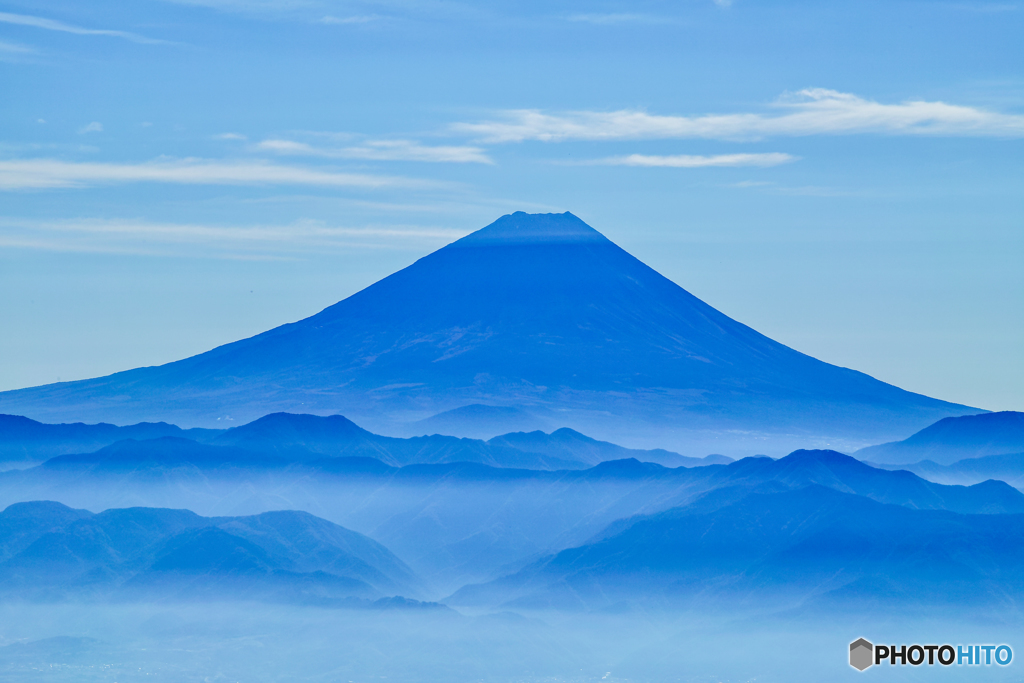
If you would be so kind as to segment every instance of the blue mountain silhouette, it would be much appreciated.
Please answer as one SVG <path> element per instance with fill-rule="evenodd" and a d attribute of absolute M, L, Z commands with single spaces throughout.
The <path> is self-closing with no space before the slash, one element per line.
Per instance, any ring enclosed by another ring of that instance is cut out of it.
<path fill-rule="evenodd" d="M 473 403 L 449 410 L 411 424 L 406 427 L 407 433 L 434 433 L 455 435 L 486 439 L 500 434 L 519 431 L 551 431 L 553 424 L 551 420 L 539 417 L 522 408 L 513 406 L 496 406 Z"/>
<path fill-rule="evenodd" d="M 1024 452 L 975 457 L 957 461 L 949 465 L 941 465 L 930 460 L 926 460 L 911 464 L 876 464 L 877 467 L 888 469 L 900 469 L 908 471 L 935 483 L 970 485 L 989 480 L 1000 480 L 1020 490 L 1024 490 Z"/>
<path fill-rule="evenodd" d="M 737 498 L 722 488 L 688 506 L 633 520 L 626 528 L 585 545 L 548 556 L 514 574 L 486 584 L 465 587 L 446 600 L 449 605 L 468 605 L 600 608 L 623 602 L 657 607 L 686 605 L 724 609 L 731 605 L 780 610 L 812 606 L 822 608 L 851 607 L 863 613 L 908 605 L 949 607 L 970 604 L 988 609 L 1011 608 L 1024 585 L 1024 558 L 1018 550 L 1024 539 L 1024 515 L 969 515 L 888 505 L 822 486 L 812 485 L 791 491 L 748 494 Z"/>
<path fill-rule="evenodd" d="M 220 415 L 247 420 L 274 410 L 341 413 L 374 428 L 408 424 L 440 412 L 472 404 L 510 406 L 605 439 L 620 433 L 655 439 L 695 429 L 740 429 L 775 435 L 844 436 L 860 442 L 896 438 L 944 417 L 978 411 L 907 392 L 855 371 L 830 365 L 779 344 L 721 313 L 631 256 L 572 214 L 529 215 L 519 212 L 502 218 L 307 319 L 167 365 L 123 372 L 101 378 L 0 393 L 0 410 L 38 418 L 110 419 L 120 422 L 159 418 L 196 426 L 215 426 Z"/>
<path fill-rule="evenodd" d="M 773 485 L 787 489 L 816 484 L 894 504 L 971 513 L 1024 512 L 1024 494 L 1001 481 L 984 481 L 968 487 L 936 484 L 908 471 L 878 468 L 832 450 L 800 450 L 778 460 L 765 457 L 747 458 L 714 468 L 715 457 L 704 460 L 688 459 L 664 451 L 653 454 L 664 459 L 676 458 L 705 466 L 670 468 L 631 457 L 602 461 L 601 456 L 648 453 L 599 442 L 567 429 L 552 433 L 513 433 L 487 442 L 438 436 L 401 439 L 373 435 L 340 416 L 325 418 L 303 415 L 275 414 L 219 435 L 212 445 L 173 437 L 144 441 L 121 441 L 93 453 L 58 456 L 25 473 L 28 479 L 46 483 L 60 481 L 64 472 L 74 477 L 114 474 L 126 484 L 125 472 L 139 478 L 140 484 L 179 468 L 197 472 L 243 474 L 290 467 L 293 477 L 313 471 L 404 479 L 527 480 L 659 480 L 689 495 L 726 487 L 736 490 Z M 544 466 L 553 462 L 569 462 L 573 471 L 593 462 L 597 465 L 577 473 L 560 471 L 551 474 L 524 468 L 505 470 L 510 460 L 513 464 L 525 461 Z M 552 452 L 574 460 L 545 459 Z"/>
<path fill-rule="evenodd" d="M 420 592 L 422 585 L 411 569 L 380 544 L 364 536 L 304 512 L 276 511 L 245 517 L 204 518 L 186 510 L 150 508 L 115 509 L 96 514 L 45 501 L 12 504 L 0 514 L 0 597 L 41 598 L 84 597 L 155 598 L 241 597 L 308 601 L 317 599 L 368 598 Z"/>
<path fill-rule="evenodd" d="M 689 458 L 662 449 L 650 450 L 629 449 L 610 443 L 596 440 L 566 428 L 548 434 L 540 432 L 506 434 L 487 441 L 438 435 L 404 438 L 382 436 L 366 431 L 341 415 L 322 417 L 313 415 L 276 413 L 228 430 L 197 430 L 199 442 L 178 435 L 194 435 L 196 431 L 179 430 L 172 425 L 164 425 L 173 436 L 149 439 L 123 439 L 94 451 L 73 453 L 53 458 L 46 467 L 99 466 L 110 469 L 147 465 L 170 467 L 188 463 L 203 466 L 261 467 L 328 458 L 346 457 L 374 458 L 395 466 L 417 463 L 476 462 L 498 467 L 514 467 L 538 469 L 580 469 L 605 461 L 632 457 L 669 466 L 693 466 L 732 461 L 724 456 Z M 27 451 L 33 448 L 32 442 L 22 439 L 18 444 Z M 44 452 L 50 443 L 42 438 L 39 452 Z M 8 436 L 0 428 L 0 446 Z M 121 433 L 110 431 L 110 439 Z"/>
<path fill-rule="evenodd" d="M 943 465 L 948 465 L 962 459 L 1024 452 L 1024 412 L 1004 411 L 942 419 L 902 441 L 882 444 L 858 450 L 854 455 L 863 460 L 893 464 L 912 463 L 927 460 Z"/>
<path fill-rule="evenodd" d="M 92 452 L 117 441 L 128 439 L 152 439 L 168 436 L 196 439 L 207 439 L 217 434 L 218 430 L 194 429 L 185 430 L 168 423 L 142 423 L 126 426 L 101 423 L 97 424 L 46 424 L 21 416 L 0 414 L 0 464 L 21 465 L 25 463 L 37 463 L 61 454 Z"/>
<path fill-rule="evenodd" d="M 349 528 L 370 532 L 433 583 L 454 591 L 462 583 L 483 581 L 523 565 L 528 559 L 581 544 L 604 533 L 617 533 L 631 524 L 634 517 L 690 504 L 714 491 L 721 505 L 757 492 L 783 492 L 816 485 L 907 508 L 993 515 L 1024 513 L 1024 494 L 1002 482 L 988 481 L 972 486 L 942 486 L 908 472 L 879 469 L 832 451 L 802 451 L 782 459 L 750 458 L 725 465 L 671 468 L 632 459 L 605 462 L 588 469 L 552 471 L 499 468 L 463 462 L 390 466 L 375 458 L 341 457 L 295 461 L 195 443 L 194 450 L 155 459 L 146 449 L 146 442 L 135 442 L 123 452 L 119 446 L 90 456 L 61 456 L 38 468 L 0 474 L 0 504 L 23 500 L 54 499 L 96 509 L 146 504 L 191 509 L 204 514 L 247 514 L 276 509 L 303 509 Z"/>

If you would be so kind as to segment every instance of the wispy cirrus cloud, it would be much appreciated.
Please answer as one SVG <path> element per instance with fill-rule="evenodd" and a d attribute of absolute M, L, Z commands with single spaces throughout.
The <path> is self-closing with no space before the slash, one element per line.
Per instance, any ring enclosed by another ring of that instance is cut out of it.
<path fill-rule="evenodd" d="M 879 103 L 851 94 L 825 89 L 806 89 L 782 97 L 771 105 L 782 114 L 743 113 L 688 116 L 654 115 L 636 110 L 605 112 L 581 111 L 551 114 L 536 110 L 514 110 L 503 112 L 496 120 L 453 124 L 452 131 L 492 143 L 507 143 L 533 140 L 551 142 L 578 140 L 621 140 L 699 138 L 737 140 L 784 136 L 832 135 L 873 133 L 899 135 L 978 136 L 1024 137 L 1024 116 L 992 112 L 973 107 L 934 101 L 913 100 L 895 104 Z"/>
<path fill-rule="evenodd" d="M 409 11 L 427 11 L 441 7 L 451 10 L 452 3 L 435 2 L 431 0 L 420 0 L 416 2 L 381 2 L 373 0 L 366 2 L 354 3 L 343 0 L 165 0 L 177 4 L 204 7 L 219 11 L 273 19 L 297 20 L 306 23 L 317 23 L 331 25 L 346 25 L 350 26 L 391 20 Z M 460 4 L 454 2 L 454 7 L 458 8 Z"/>
<path fill-rule="evenodd" d="M 310 156 L 364 160 L 385 161 L 410 161 L 452 163 L 476 163 L 493 164 L 492 160 L 485 154 L 482 148 L 470 146 L 429 146 L 406 140 L 392 140 L 368 141 L 358 145 L 342 147 L 320 147 L 297 141 L 284 139 L 267 139 L 257 145 L 258 149 L 285 155 Z"/>
<path fill-rule="evenodd" d="M 352 25 L 369 23 L 374 21 L 379 18 L 374 15 L 361 15 L 342 17 L 327 15 L 318 20 L 318 23 L 330 25 Z"/>
<path fill-rule="evenodd" d="M 772 194 L 792 196 L 829 198 L 836 197 L 869 196 L 878 196 L 879 192 L 876 188 L 862 189 L 847 189 L 831 187 L 806 185 L 802 186 L 788 186 L 770 181 L 740 181 L 725 186 L 740 189 L 749 189 Z"/>
<path fill-rule="evenodd" d="M 635 13 L 581 13 L 567 16 L 566 20 L 570 22 L 592 24 L 602 26 L 608 26 L 628 24 L 661 24 L 678 23 L 678 20 L 672 17 Z"/>
<path fill-rule="evenodd" d="M 984 13 L 995 13 L 1014 12 L 1020 9 L 1019 5 L 1011 3 L 989 3 L 982 2 L 978 3 L 947 3 L 945 6 L 951 9 L 971 12 Z"/>
<path fill-rule="evenodd" d="M 167 0 L 176 4 L 202 6 L 222 10 L 253 12 L 281 12 L 311 7 L 319 7 L 321 3 L 311 2 L 304 0 Z"/>
<path fill-rule="evenodd" d="M 27 54 L 31 54 L 37 52 L 34 48 L 14 43 L 4 41 L 0 41 L 0 53 Z"/>
<path fill-rule="evenodd" d="M 72 220 L 41 220 L 0 218 L 0 247 L 57 251 L 167 255 L 198 255 L 192 247 L 202 247 L 201 255 L 205 257 L 248 258 L 288 258 L 312 251 L 359 248 L 374 249 L 407 249 L 412 244 L 442 244 L 463 237 L 465 232 L 432 226 L 373 224 L 353 227 L 333 225 L 322 221 L 303 220 L 284 225 L 217 225 L 190 223 L 166 223 L 141 220 L 80 219 Z"/>
<path fill-rule="evenodd" d="M 588 163 L 592 164 L 649 167 L 692 168 L 717 167 L 766 167 L 775 166 L 796 161 L 798 157 L 783 153 L 740 153 L 738 154 L 710 155 L 649 155 L 635 154 L 595 160 Z"/>
<path fill-rule="evenodd" d="M 120 38 L 138 43 L 149 44 L 170 44 L 171 41 L 150 38 L 135 33 L 117 30 L 101 29 L 92 29 L 78 26 L 42 17 L 0 12 L 0 23 L 28 26 L 46 30 L 82 35 L 108 36 Z"/>
<path fill-rule="evenodd" d="M 19 44 L 6 41 L 0 41 L 0 62 L 4 62 L 15 63 L 31 61 L 38 52 L 35 48 Z"/>
<path fill-rule="evenodd" d="M 297 185 L 367 189 L 395 187 L 440 187 L 440 183 L 400 177 L 350 173 L 303 167 L 282 165 L 259 161 L 231 162 L 196 159 L 167 160 L 161 159 L 144 163 L 117 163 L 75 162 L 50 159 L 22 159 L 18 160 L 0 160 L 0 190 L 13 190 L 80 187 L 107 184 L 148 182 L 199 185 Z"/>

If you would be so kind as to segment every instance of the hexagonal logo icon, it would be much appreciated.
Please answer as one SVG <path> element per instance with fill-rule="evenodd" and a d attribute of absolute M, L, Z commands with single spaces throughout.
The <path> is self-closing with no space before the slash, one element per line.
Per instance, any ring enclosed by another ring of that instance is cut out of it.
<path fill-rule="evenodd" d="M 849 664 L 859 671 L 863 671 L 873 665 L 873 655 L 874 645 L 862 637 L 850 644 Z"/>

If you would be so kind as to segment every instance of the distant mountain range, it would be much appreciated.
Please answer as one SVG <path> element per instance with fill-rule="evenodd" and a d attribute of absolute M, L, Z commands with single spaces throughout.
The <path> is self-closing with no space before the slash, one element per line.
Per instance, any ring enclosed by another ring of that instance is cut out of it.
<path fill-rule="evenodd" d="M 230 446 L 211 446 L 171 437 L 147 442 L 122 442 L 92 454 L 60 456 L 32 469 L 0 473 L 0 505 L 24 500 L 57 499 L 74 506 L 97 509 L 141 505 L 191 509 L 205 515 L 248 515 L 268 510 L 299 509 L 366 534 L 395 551 L 432 585 L 451 591 L 468 582 L 477 582 L 512 571 L 533 558 L 578 545 L 630 523 L 631 518 L 690 504 L 713 491 L 739 499 L 753 492 L 783 492 L 816 485 L 907 508 L 996 515 L 1024 513 L 1024 494 L 1002 482 L 988 481 L 970 487 L 937 485 L 908 472 L 878 469 L 833 451 L 799 451 L 783 459 L 750 458 L 724 465 L 672 469 L 631 459 L 604 462 L 588 469 L 550 471 L 492 467 L 479 463 L 414 464 L 396 468 L 375 458 L 343 457 L 302 459 L 262 456 Z"/>
<path fill-rule="evenodd" d="M 21 416 L 0 414 L 0 469 L 35 464 L 60 454 L 91 452 L 118 441 L 127 439 L 146 440 L 169 436 L 202 440 L 215 436 L 221 430 L 190 429 L 186 430 L 166 423 L 141 423 L 124 427 L 111 424 L 46 424 Z"/>
<path fill-rule="evenodd" d="M 739 607 L 764 611 L 852 609 L 863 615 L 910 608 L 965 606 L 1014 611 L 1024 585 L 1024 515 L 967 515 L 884 504 L 816 484 L 793 490 L 737 494 L 725 488 L 715 491 L 689 505 L 638 519 L 585 545 L 542 558 L 522 570 L 486 584 L 464 587 L 445 601 L 455 606 L 510 608 L 602 609 L 640 604 L 649 608 L 680 607 L 727 610 Z"/>
<path fill-rule="evenodd" d="M 708 606 L 718 599 L 750 607 L 760 590 L 773 597 L 772 609 L 827 609 L 861 599 L 913 603 L 898 582 L 910 579 L 916 562 L 981 591 L 990 605 L 1018 590 L 1015 566 L 985 541 L 1024 514 L 1024 493 L 1003 482 L 1021 478 L 1024 455 L 984 456 L 946 465 L 931 463 L 875 466 L 831 450 L 798 450 L 779 460 L 761 456 L 734 461 L 719 455 L 696 460 L 663 450 L 631 450 L 566 429 L 509 433 L 486 441 L 437 435 L 403 439 L 377 435 L 342 417 L 278 413 L 226 430 L 182 430 L 172 425 L 47 425 L 11 416 L 0 417 L 0 454 L 9 442 L 21 457 L 61 451 L 37 467 L 0 473 L 0 505 L 14 504 L 0 518 L 0 586 L 39 599 L 146 599 L 153 596 L 228 595 L 250 599 L 368 607 L 385 595 L 437 598 L 452 593 L 452 605 L 598 607 L 666 600 Z M 1000 448 L 1013 443 L 1014 412 L 944 420 L 906 441 L 933 449 Z M 848 556 L 829 549 L 858 515 L 865 515 L 865 530 L 904 524 L 895 540 L 858 541 Z M 939 523 L 953 528 L 956 553 L 929 555 Z M 64 452 L 79 444 L 96 444 L 125 434 L 158 435 L 149 439 L 119 439 L 90 452 Z M 670 548 L 709 554 L 704 565 L 686 568 Z M 680 536 L 679 519 L 709 525 L 703 537 Z M 955 589 L 936 578 L 928 591 L 955 595 Z M 315 539 L 305 546 L 279 545 L 287 538 Z M 891 508 L 948 516 L 908 516 Z M 965 540 L 970 532 L 980 534 L 977 548 Z M 115 509 L 92 516 L 80 509 Z M 745 551 L 732 557 L 729 544 Z"/>
<path fill-rule="evenodd" d="M 330 457 L 369 457 L 394 466 L 419 463 L 476 462 L 498 467 L 516 467 L 532 469 L 580 469 L 605 461 L 632 457 L 672 467 L 732 462 L 721 454 L 694 459 L 661 449 L 647 450 L 630 449 L 596 440 L 564 427 L 550 434 L 539 432 L 506 434 L 487 441 L 436 435 L 404 439 L 377 435 L 359 427 L 344 417 L 280 413 L 265 416 L 245 425 L 225 430 L 183 429 L 164 423 L 119 427 L 103 424 L 46 425 L 23 417 L 0 415 L 0 463 L 10 467 L 34 465 L 58 455 L 69 455 L 59 462 L 106 462 L 112 466 L 126 458 L 142 457 L 167 463 L 191 459 L 199 462 L 230 461 L 237 465 L 308 461 Z"/>
<path fill-rule="evenodd" d="M 0 515 L 0 597 L 45 600 L 76 598 L 191 600 L 224 599 L 258 599 L 331 605 L 359 605 L 344 599 L 377 599 L 398 594 L 413 595 L 422 592 L 422 583 L 409 568 L 382 545 L 362 535 L 303 512 L 278 511 L 245 517 L 204 518 L 186 510 L 146 508 L 115 509 L 96 514 L 51 502 L 27 502 L 9 506 Z"/>
<path fill-rule="evenodd" d="M 942 484 L 957 485 L 971 485 L 990 480 L 1002 481 L 1020 490 L 1024 490 L 1024 452 L 1008 454 L 977 457 L 958 461 L 950 465 L 943 465 L 927 460 L 911 464 L 890 465 L 878 463 L 877 467 L 893 470 L 906 470 L 930 481 Z"/>
<path fill-rule="evenodd" d="M 861 460 L 890 464 L 907 464 L 927 460 L 940 465 L 950 465 L 959 460 L 989 456 L 1024 452 L 1024 412 L 1004 411 L 943 419 L 914 434 L 905 440 L 863 448 L 853 454 Z"/>
<path fill-rule="evenodd" d="M 480 432 L 479 424 L 491 425 L 489 435 L 547 425 L 572 428 L 608 440 L 674 448 L 690 455 L 710 452 L 783 453 L 795 447 L 826 444 L 843 449 L 899 438 L 942 418 L 980 411 L 904 391 L 855 371 L 830 365 L 779 344 L 712 308 L 645 265 L 570 213 L 531 215 L 519 212 L 502 218 L 307 319 L 167 365 L 131 370 L 106 377 L 0 393 L 0 411 L 49 420 L 170 421 L 189 426 L 218 427 L 226 416 L 244 422 L 274 410 L 347 415 L 378 432 L 412 434 L 431 418 L 464 434 Z"/>
<path fill-rule="evenodd" d="M 487 441 L 438 435 L 414 437 L 404 439 L 377 435 L 363 429 L 341 416 L 322 417 L 279 413 L 266 416 L 246 425 L 230 429 L 210 440 L 211 445 L 243 448 L 256 452 L 296 457 L 325 456 L 373 457 L 392 465 L 468 462 L 476 462 L 496 467 L 514 467 L 530 469 L 575 469 L 591 466 L 604 461 L 633 457 L 671 467 L 703 465 L 731 461 L 723 456 L 700 458 L 687 457 L 661 449 L 646 450 L 628 449 L 611 443 L 598 441 L 564 427 L 549 434 L 541 432 L 503 434 Z"/>
<path fill-rule="evenodd" d="M 551 419 L 545 419 L 519 407 L 470 404 L 434 415 L 430 417 L 399 428 L 408 434 L 445 434 L 476 438 L 487 439 L 495 435 L 516 431 L 551 431 L 557 427 Z"/>

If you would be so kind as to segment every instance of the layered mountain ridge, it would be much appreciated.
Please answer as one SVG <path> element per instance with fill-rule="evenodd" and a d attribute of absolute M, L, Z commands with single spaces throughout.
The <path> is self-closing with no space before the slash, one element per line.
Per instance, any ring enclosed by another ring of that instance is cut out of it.
<path fill-rule="evenodd" d="M 374 457 L 297 453 L 291 450 L 261 453 L 231 446 L 213 446 L 171 437 L 148 441 L 123 441 L 92 454 L 59 456 L 36 468 L 0 473 L 0 505 L 30 500 L 58 500 L 72 507 L 94 509 L 152 506 L 189 509 L 209 517 L 252 515 L 274 510 L 303 510 L 373 538 L 400 555 L 419 574 L 434 585 L 453 591 L 462 585 L 488 580 L 521 566 L 531 558 L 578 545 L 633 523 L 635 517 L 687 505 L 712 493 L 722 505 L 753 493 L 778 493 L 816 485 L 887 504 L 919 510 L 941 510 L 970 515 L 1024 515 L 1024 494 L 1001 481 L 984 481 L 971 486 L 946 486 L 929 482 L 909 472 L 878 469 L 835 451 L 798 451 L 782 459 L 749 458 L 725 464 L 670 468 L 632 458 L 603 462 L 587 469 L 539 470 L 494 467 L 478 462 L 439 462 L 392 466 Z"/>
<path fill-rule="evenodd" d="M 854 455 L 863 460 L 891 464 L 905 464 L 928 460 L 941 465 L 950 465 L 960 460 L 1024 452 L 1024 413 L 1015 411 L 997 412 L 946 418 L 935 423 L 901 441 L 881 444 L 860 449 Z"/>
<path fill-rule="evenodd" d="M 48 501 L 32 501 L 8 506 L 0 515 L 0 599 L 51 599 L 86 596 L 143 599 L 251 598 L 294 601 L 335 601 L 347 598 L 377 599 L 400 592 L 409 595 L 422 591 L 422 584 L 409 567 L 383 546 L 362 535 L 300 511 L 275 511 L 253 516 L 205 518 L 186 510 L 150 508 L 111 509 L 97 514 Z"/>
<path fill-rule="evenodd" d="M 182 429 L 170 424 L 128 426 L 69 424 L 46 425 L 23 417 L 0 415 L 0 469 L 20 469 L 49 460 L 52 466 L 102 462 L 114 467 L 120 462 L 146 462 L 167 465 L 191 460 L 254 468 L 328 458 L 371 458 L 393 466 L 413 464 L 470 462 L 493 466 L 541 469 L 579 469 L 605 461 L 632 457 L 670 467 L 703 465 L 732 461 L 721 454 L 692 459 L 663 449 L 637 450 L 599 441 L 564 427 L 549 434 L 540 431 L 504 434 L 487 441 L 441 435 L 400 438 L 384 436 L 367 431 L 341 415 L 321 416 L 305 414 L 275 413 L 227 430 Z"/>
<path fill-rule="evenodd" d="M 743 606 L 763 609 L 808 609 L 828 614 L 837 608 L 858 610 L 862 614 L 900 608 L 957 605 L 968 597 L 976 604 L 1013 611 L 1024 582 L 1024 561 L 1017 549 L 1024 536 L 1024 515 L 968 515 L 939 510 L 922 510 L 878 502 L 816 484 L 792 490 L 762 490 L 731 497 L 728 490 L 719 490 L 686 506 L 640 518 L 592 542 L 542 558 L 518 572 L 482 585 L 466 586 L 445 600 L 451 605 L 520 608 L 601 609 L 624 603 L 640 603 L 652 608 L 689 606 L 718 610 Z"/>

